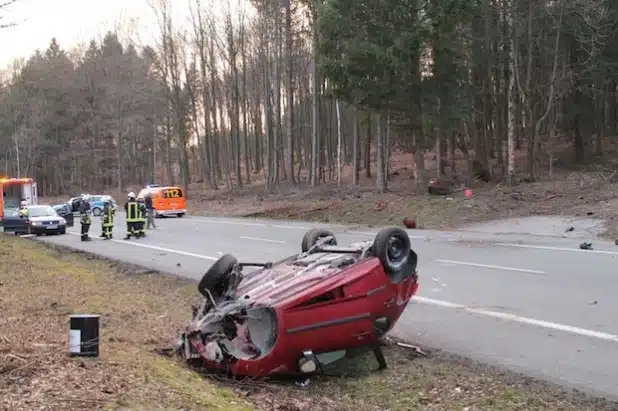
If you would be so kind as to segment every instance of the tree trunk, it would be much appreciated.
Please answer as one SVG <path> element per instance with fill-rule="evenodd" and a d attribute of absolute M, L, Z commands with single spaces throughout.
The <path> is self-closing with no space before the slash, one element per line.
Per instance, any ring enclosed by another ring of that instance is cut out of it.
<path fill-rule="evenodd" d="M 353 177 L 352 184 L 357 187 L 359 183 L 360 155 L 359 126 L 358 112 L 358 108 L 354 106 L 353 124 L 354 128 L 353 133 L 353 153 L 352 157 L 353 167 Z"/>

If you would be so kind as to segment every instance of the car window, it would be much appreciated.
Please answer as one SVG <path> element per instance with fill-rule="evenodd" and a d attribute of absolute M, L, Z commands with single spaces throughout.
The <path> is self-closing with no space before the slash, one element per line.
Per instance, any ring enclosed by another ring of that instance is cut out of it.
<path fill-rule="evenodd" d="M 29 207 L 28 209 L 28 213 L 29 217 L 41 217 L 56 216 L 56 212 L 55 211 L 51 206 L 37 206 L 33 207 Z"/>
<path fill-rule="evenodd" d="M 4 209 L 4 215 L 7 217 L 18 217 L 18 211 L 14 209 Z"/>
<path fill-rule="evenodd" d="M 90 201 L 93 202 L 98 202 L 102 201 L 102 197 L 100 196 L 92 196 L 91 198 L 90 196 Z"/>

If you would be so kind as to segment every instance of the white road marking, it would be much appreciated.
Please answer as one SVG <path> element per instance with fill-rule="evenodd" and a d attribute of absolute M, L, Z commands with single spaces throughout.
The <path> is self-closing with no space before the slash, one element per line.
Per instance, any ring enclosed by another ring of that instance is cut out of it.
<path fill-rule="evenodd" d="M 484 264 L 458 261 L 441 259 L 437 259 L 436 261 L 442 263 L 458 265 L 463 265 L 484 268 L 496 269 L 501 270 L 521 272 L 525 273 L 540 274 L 545 274 L 545 272 L 543 271 L 527 269 L 503 266 Z"/>
<path fill-rule="evenodd" d="M 347 231 L 343 233 L 340 234 L 351 235 L 362 235 L 375 237 L 378 234 L 373 232 L 353 231 Z M 426 237 L 424 236 L 418 236 L 408 235 L 410 239 L 426 239 Z"/>
<path fill-rule="evenodd" d="M 557 247 L 549 246 L 529 245 L 513 243 L 492 243 L 495 245 L 509 247 L 517 247 L 522 248 L 537 249 L 555 251 L 563 251 L 578 252 L 591 253 L 611 255 L 618 255 L 618 252 L 603 250 L 585 250 L 577 248 Z"/>
<path fill-rule="evenodd" d="M 219 258 L 198 254 L 177 250 L 145 244 L 123 240 L 112 239 L 107 241 L 109 241 L 139 247 L 150 249 L 187 256 L 192 257 L 214 261 Z M 80 233 L 70 232 L 67 232 L 67 234 L 78 236 L 82 235 Z M 90 237 L 97 240 L 105 241 L 102 238 L 96 237 Z"/>
<path fill-rule="evenodd" d="M 307 230 L 313 227 L 308 226 L 302 226 L 279 224 L 272 224 L 252 222 L 247 221 L 247 222 L 234 221 L 222 220 L 210 220 L 198 218 L 193 218 L 189 219 L 186 219 L 186 221 L 195 221 L 204 223 L 225 224 L 235 225 L 256 227 L 269 228 L 277 228 L 292 229 Z"/>
<path fill-rule="evenodd" d="M 611 334 L 593 330 L 557 323 L 520 316 L 512 314 L 487 310 L 476 308 L 471 308 L 461 304 L 419 296 L 415 296 L 412 300 L 420 303 L 448 308 L 452 308 L 471 313 L 513 322 L 520 323 L 573 334 L 613 342 L 618 342 L 618 335 Z M 166 248 L 126 241 L 112 239 L 111 241 L 134 246 L 146 248 L 204 259 L 211 260 L 217 260 L 218 258 Z M 79 233 L 71 232 L 66 232 L 69 234 L 79 236 Z M 100 237 L 95 239 L 102 240 Z"/>
<path fill-rule="evenodd" d="M 525 324 L 568 333 L 612 342 L 618 342 L 618 335 L 598 331 L 557 323 L 526 317 L 516 315 L 507 313 L 467 307 L 465 305 L 419 296 L 415 296 L 412 300 L 424 304 L 438 306 L 446 308 L 452 308 L 471 313 L 495 318 L 508 321 Z"/>
<path fill-rule="evenodd" d="M 266 227 L 266 224 L 259 223 L 243 222 L 229 221 L 209 220 L 197 218 L 190 218 L 192 219 L 187 219 L 184 221 L 196 222 L 194 221 L 205 223 L 214 223 L 225 224 L 238 225 L 245 226 L 262 227 Z"/>
<path fill-rule="evenodd" d="M 313 227 L 306 227 L 287 225 L 264 225 L 267 227 L 278 228 L 291 229 L 295 229 L 308 230 Z"/>
<path fill-rule="evenodd" d="M 269 239 L 253 237 L 243 236 L 239 237 L 242 239 L 244 239 L 258 241 L 273 243 L 283 244 L 287 243 L 285 241 Z"/>

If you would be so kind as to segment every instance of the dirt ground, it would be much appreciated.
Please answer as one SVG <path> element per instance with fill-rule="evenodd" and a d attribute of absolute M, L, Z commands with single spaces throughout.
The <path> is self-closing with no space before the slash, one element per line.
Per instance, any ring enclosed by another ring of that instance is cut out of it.
<path fill-rule="evenodd" d="M 364 226 L 400 224 L 405 217 L 415 219 L 419 228 L 434 229 L 452 229 L 474 223 L 496 219 L 542 215 L 555 215 L 579 217 L 592 216 L 606 221 L 607 227 L 606 237 L 618 239 L 618 175 L 602 171 L 586 172 L 562 172 L 553 178 L 531 183 L 522 182 L 511 188 L 502 183 L 474 183 L 467 187 L 472 190 L 472 197 L 466 198 L 462 187 L 449 196 L 418 195 L 415 191 L 415 181 L 405 174 L 409 170 L 401 168 L 391 177 L 389 193 L 377 195 L 366 178 L 359 187 L 353 188 L 347 185 L 341 187 L 331 184 L 312 189 L 307 187 L 281 188 L 278 193 L 265 194 L 263 187 L 256 184 L 244 188 L 234 195 L 195 188 L 188 205 L 193 214 L 225 216 L 242 216 L 355 224 Z"/>
<path fill-rule="evenodd" d="M 193 283 L 141 269 L 55 248 L 31 240 L 0 234 L 0 410 L 147 410 L 158 409 L 181 410 L 267 410 L 292 411 L 329 410 L 449 410 L 617 410 L 618 405 L 563 392 L 554 387 L 436 352 L 420 357 L 411 350 L 391 343 L 384 348 L 390 368 L 382 372 L 371 371 L 377 365 L 366 355 L 344 361 L 340 368 L 348 377 L 314 377 L 305 388 L 295 382 L 231 381 L 201 374 L 176 360 L 157 353 L 159 349 L 170 347 L 188 318 L 191 304 L 196 302 L 197 292 Z M 75 313 L 101 313 L 100 357 L 96 359 L 69 358 L 68 353 L 68 316 Z"/>

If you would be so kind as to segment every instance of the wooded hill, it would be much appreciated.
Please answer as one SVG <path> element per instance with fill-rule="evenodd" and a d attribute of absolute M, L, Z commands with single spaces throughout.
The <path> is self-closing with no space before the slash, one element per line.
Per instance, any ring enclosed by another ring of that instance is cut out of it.
<path fill-rule="evenodd" d="M 427 177 L 422 153 L 438 148 L 438 168 L 445 172 L 456 150 L 493 172 L 493 178 L 537 178 L 546 161 L 545 149 L 558 139 L 571 141 L 574 160 L 581 165 L 603 155 L 608 136 L 618 136 L 617 82 L 618 78 L 618 0 L 437 0 L 429 2 L 414 0 L 255 0 L 232 13 L 226 2 L 191 0 L 191 21 L 172 21 L 170 0 L 158 0 L 153 7 L 161 28 L 157 44 L 138 48 L 132 40 L 110 33 L 83 49 L 66 50 L 52 38 L 48 49 L 39 51 L 5 75 L 0 94 L 0 170 L 11 176 L 32 176 L 38 180 L 42 196 L 116 187 L 120 190 L 150 181 L 183 184 L 199 180 L 214 188 L 234 189 L 250 183 L 258 174 L 265 177 L 267 190 L 281 182 L 317 185 L 337 177 L 338 166 L 352 164 L 355 185 L 360 173 L 372 176 L 379 191 L 386 190 L 389 158 L 392 149 L 415 153 L 419 186 L 423 188 Z M 528 152 L 526 166 L 515 167 L 515 150 L 520 148 Z"/>

